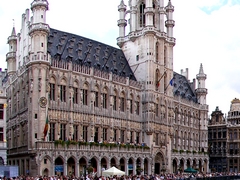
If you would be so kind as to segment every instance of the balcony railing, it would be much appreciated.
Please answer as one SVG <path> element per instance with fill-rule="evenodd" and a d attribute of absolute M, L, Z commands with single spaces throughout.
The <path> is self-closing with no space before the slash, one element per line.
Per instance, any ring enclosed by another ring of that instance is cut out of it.
<path fill-rule="evenodd" d="M 150 153 L 150 148 L 146 146 L 128 145 L 124 144 L 108 143 L 107 144 L 103 143 L 94 143 L 96 142 L 89 143 L 81 142 L 69 141 L 65 141 L 57 140 L 59 141 L 51 142 L 36 142 L 36 149 L 47 150 L 68 150 L 77 151 L 86 151 L 105 152 L 110 152 L 108 151 L 115 152 L 133 152 L 146 154 Z"/>

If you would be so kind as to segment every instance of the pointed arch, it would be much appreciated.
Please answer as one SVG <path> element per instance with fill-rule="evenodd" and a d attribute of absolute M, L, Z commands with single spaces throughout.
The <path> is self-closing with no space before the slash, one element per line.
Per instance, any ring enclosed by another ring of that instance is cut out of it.
<path fill-rule="evenodd" d="M 145 21 L 146 23 L 145 16 L 145 8 L 146 6 L 144 1 L 142 1 L 139 5 L 139 23 L 140 27 L 145 27 Z"/>
<path fill-rule="evenodd" d="M 156 52 L 155 56 L 155 60 L 158 64 L 159 60 L 159 44 L 160 43 L 156 42 L 155 47 L 155 52 Z"/>
<path fill-rule="evenodd" d="M 159 88 L 160 84 L 160 72 L 158 68 L 157 68 L 155 72 L 155 80 L 156 90 Z"/>

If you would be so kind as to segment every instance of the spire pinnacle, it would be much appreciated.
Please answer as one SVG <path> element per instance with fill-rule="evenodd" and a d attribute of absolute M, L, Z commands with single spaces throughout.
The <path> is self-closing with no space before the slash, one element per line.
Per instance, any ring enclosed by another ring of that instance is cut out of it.
<path fill-rule="evenodd" d="M 126 5 L 124 4 L 124 0 L 121 0 L 119 7 L 118 5 L 118 10 L 122 10 L 120 9 L 126 10 Z"/>
<path fill-rule="evenodd" d="M 202 62 L 200 65 L 199 74 L 204 74 Z"/>
<path fill-rule="evenodd" d="M 12 31 L 11 36 L 16 36 L 15 25 L 15 20 L 13 19 L 12 18 L 13 22 L 13 27 Z"/>

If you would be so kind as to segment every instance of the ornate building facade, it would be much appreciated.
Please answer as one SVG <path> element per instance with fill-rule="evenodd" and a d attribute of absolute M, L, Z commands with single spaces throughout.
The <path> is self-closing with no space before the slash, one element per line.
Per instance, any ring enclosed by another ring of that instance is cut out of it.
<path fill-rule="evenodd" d="M 227 172 L 227 125 L 227 121 L 219 107 L 216 107 L 215 111 L 212 112 L 211 117 L 208 124 L 208 135 L 209 153 L 209 167 L 212 172 Z"/>
<path fill-rule="evenodd" d="M 46 15 L 49 5 L 47 0 L 34 0 L 31 4 L 32 18 L 29 9 L 22 16 L 22 26 L 21 33 L 16 34 L 14 29 L 8 39 L 9 51 L 6 56 L 8 79 L 6 83 L 7 103 L 7 125 L 8 165 L 18 165 L 20 174 L 41 175 L 50 175 L 59 174 L 80 176 L 89 171 L 93 171 L 100 175 L 102 170 L 110 167 L 115 166 L 129 174 L 159 174 L 166 171 L 171 172 L 181 171 L 188 167 L 192 167 L 204 173 L 208 171 L 207 115 L 208 109 L 206 102 L 207 90 L 205 86 L 206 75 L 201 64 L 199 72 L 196 76 L 197 83 L 188 81 L 188 69 L 180 74 L 173 71 L 173 48 L 175 44 L 173 33 L 174 22 L 173 17 L 174 8 L 170 0 L 164 7 L 164 0 L 129 0 L 129 11 L 122 0 L 118 8 L 120 17 L 118 21 L 119 35 L 117 42 L 119 49 L 107 45 L 84 37 L 51 28 L 46 22 Z M 127 25 L 126 14 L 130 14 L 130 32 L 126 35 L 125 30 Z"/>
<path fill-rule="evenodd" d="M 231 101 L 230 111 L 228 113 L 227 117 L 224 117 L 223 113 L 218 108 L 212 113 L 211 118 L 209 122 L 208 128 L 209 134 L 208 132 L 209 138 L 208 136 L 209 148 L 209 160 L 210 164 L 209 168 L 213 171 L 222 172 L 239 172 L 240 168 L 239 151 L 239 141 L 240 133 L 239 129 L 240 113 L 240 100 L 236 98 Z"/>
<path fill-rule="evenodd" d="M 7 165 L 7 150 L 6 133 L 6 95 L 5 90 L 4 83 L 6 79 L 6 71 L 3 71 L 0 67 L 0 83 L 1 81 L 0 88 L 0 165 Z"/>
<path fill-rule="evenodd" d="M 230 172 L 239 172 L 240 170 L 240 154 L 239 150 L 240 144 L 240 130 L 239 126 L 240 122 L 240 100 L 236 98 L 231 101 L 230 111 L 228 112 L 227 121 L 227 170 Z"/>

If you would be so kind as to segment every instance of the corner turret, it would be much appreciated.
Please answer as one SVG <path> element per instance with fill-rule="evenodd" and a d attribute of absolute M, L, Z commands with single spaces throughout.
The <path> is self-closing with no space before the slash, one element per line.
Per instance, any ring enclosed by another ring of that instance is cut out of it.
<path fill-rule="evenodd" d="M 166 22 L 165 20 L 165 25 L 167 29 L 167 33 L 168 37 L 173 37 L 173 28 L 175 24 L 175 21 L 173 19 L 174 6 L 172 5 L 171 0 L 169 0 L 168 5 L 165 7 L 167 18 Z"/>
<path fill-rule="evenodd" d="M 39 62 L 40 61 L 49 64 L 49 62 L 47 54 L 47 38 L 49 34 L 50 30 L 49 26 L 46 22 L 46 12 L 48 9 L 48 5 L 49 5 L 47 0 L 34 0 L 31 4 L 31 8 L 33 15 L 31 19 L 31 23 L 29 27 L 29 34 L 31 38 L 31 42 L 33 43 L 32 48 L 30 54 L 30 59 L 29 63 Z"/>
<path fill-rule="evenodd" d="M 8 37 L 8 42 L 7 42 L 9 45 L 9 51 L 6 55 L 7 66 L 8 72 L 7 70 L 8 76 L 9 76 L 13 75 L 16 71 L 16 59 L 17 43 L 17 38 L 15 28 L 14 26 L 12 30 L 11 36 Z"/>
<path fill-rule="evenodd" d="M 118 7 L 119 15 L 120 19 L 118 20 L 119 32 L 119 38 L 123 38 L 125 35 L 125 28 L 127 24 L 127 22 L 125 18 L 126 6 L 127 5 L 125 5 L 123 0 L 121 0 L 120 5 Z M 119 41 L 118 46 L 122 47 L 122 43 L 120 42 Z"/>
<path fill-rule="evenodd" d="M 206 104 L 206 100 L 207 90 L 205 86 L 205 81 L 207 77 L 206 73 L 205 75 L 204 73 L 202 63 L 200 66 L 199 73 L 196 77 L 198 81 L 198 86 L 196 90 L 197 95 L 198 99 L 198 103 L 203 104 L 201 105 Z"/>

